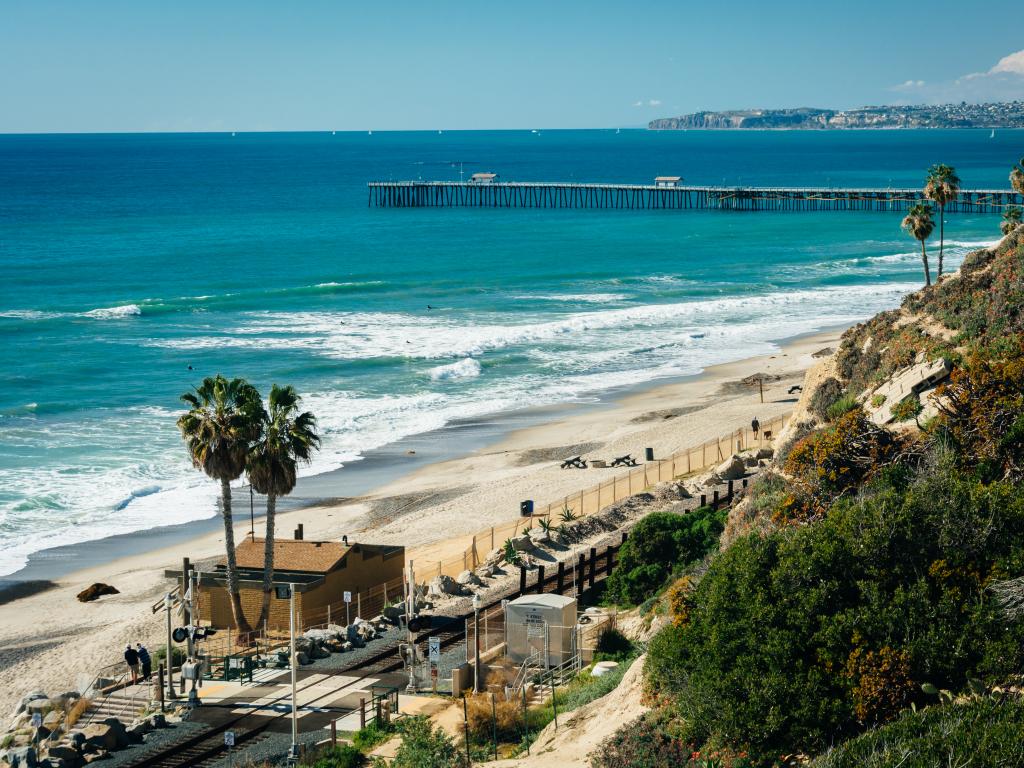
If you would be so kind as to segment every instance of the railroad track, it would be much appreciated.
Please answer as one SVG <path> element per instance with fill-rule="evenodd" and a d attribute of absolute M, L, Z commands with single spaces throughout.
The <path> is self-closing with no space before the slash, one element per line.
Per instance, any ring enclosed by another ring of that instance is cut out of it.
<path fill-rule="evenodd" d="M 211 765 L 225 756 L 224 732 L 234 731 L 236 749 L 249 746 L 264 738 L 267 730 L 290 716 L 290 710 L 267 715 L 267 711 L 279 704 L 290 703 L 291 690 L 271 701 L 261 704 L 261 713 L 250 712 L 230 717 L 191 737 L 148 753 L 140 754 L 138 760 L 129 764 L 131 768 L 193 768 Z M 391 643 L 374 655 L 337 670 L 320 672 L 311 682 L 297 685 L 298 692 L 324 683 L 323 676 L 345 678 L 338 686 L 304 703 L 304 708 L 335 697 L 337 693 L 365 679 L 400 670 L 405 666 L 397 643 Z M 431 628 L 416 634 L 416 645 L 426 644 L 429 637 L 439 637 L 442 650 L 465 638 L 465 622 L 474 615 L 470 612 L 456 617 L 433 616 Z M 600 552 L 592 550 L 593 558 L 586 563 L 590 570 L 577 572 L 575 582 L 578 592 L 582 594 L 606 578 L 611 569 L 611 559 L 621 545 L 609 545 Z M 570 590 L 574 582 L 565 578 L 564 573 L 549 572 L 532 583 L 510 591 L 481 607 L 481 613 L 501 605 L 502 601 L 522 591 L 526 593 L 547 592 Z M 337 715 L 343 716 L 356 710 L 338 708 Z M 597 562 L 605 559 L 604 566 L 598 569 Z M 356 680 L 351 679 L 354 672 L 359 674 Z"/>

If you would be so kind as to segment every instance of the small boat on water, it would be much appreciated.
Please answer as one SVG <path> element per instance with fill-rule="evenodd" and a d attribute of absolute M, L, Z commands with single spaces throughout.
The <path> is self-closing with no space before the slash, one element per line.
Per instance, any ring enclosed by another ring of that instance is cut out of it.
<path fill-rule="evenodd" d="M 989 138 L 995 138 L 995 131 L 993 128 L 991 132 Z"/>

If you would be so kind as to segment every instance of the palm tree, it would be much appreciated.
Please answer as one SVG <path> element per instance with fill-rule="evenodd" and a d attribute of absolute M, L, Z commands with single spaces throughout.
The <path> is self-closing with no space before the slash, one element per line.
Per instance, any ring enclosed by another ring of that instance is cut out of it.
<path fill-rule="evenodd" d="M 959 193 L 961 182 L 953 167 L 943 164 L 936 164 L 929 169 L 923 194 L 939 206 L 940 246 L 938 261 L 937 279 L 941 277 L 943 273 L 944 241 L 944 209 L 946 204 L 956 199 Z"/>
<path fill-rule="evenodd" d="M 925 242 L 934 230 L 934 221 L 932 217 L 932 209 L 929 204 L 915 204 L 908 212 L 907 216 L 902 220 L 902 226 L 907 232 L 920 241 L 922 250 L 922 258 L 925 276 L 925 286 L 931 286 L 931 278 Z"/>
<path fill-rule="evenodd" d="M 277 497 L 289 494 L 295 488 L 298 462 L 309 462 L 313 450 L 319 447 L 320 439 L 316 431 L 316 417 L 310 412 L 298 412 L 299 396 L 293 387 L 274 385 L 270 392 L 267 409 L 260 406 L 259 418 L 261 426 L 257 439 L 251 444 L 246 465 L 246 471 L 253 489 L 266 496 L 266 528 L 262 607 L 258 624 L 262 625 L 268 616 L 273 585 L 274 563 L 274 530 Z"/>
<path fill-rule="evenodd" d="M 252 632 L 243 612 L 240 598 L 233 529 L 230 482 L 240 477 L 245 468 L 247 452 L 250 444 L 257 436 L 260 426 L 258 418 L 260 399 L 258 391 L 243 379 L 237 378 L 230 380 L 219 375 L 205 378 L 194 391 L 183 394 L 180 399 L 191 407 L 177 422 L 193 465 L 220 483 L 226 554 L 226 581 L 236 627 L 240 633 L 246 634 Z"/>
<path fill-rule="evenodd" d="M 1016 206 L 1009 206 L 1005 211 L 1003 215 L 1003 219 L 1000 226 L 1001 231 L 1005 236 L 1015 229 L 1021 224 L 1022 218 L 1022 211 L 1020 207 Z"/>
<path fill-rule="evenodd" d="M 1019 194 L 1024 195 L 1024 158 L 1022 158 L 1019 164 L 1014 166 L 1010 174 L 1009 178 L 1012 188 Z"/>

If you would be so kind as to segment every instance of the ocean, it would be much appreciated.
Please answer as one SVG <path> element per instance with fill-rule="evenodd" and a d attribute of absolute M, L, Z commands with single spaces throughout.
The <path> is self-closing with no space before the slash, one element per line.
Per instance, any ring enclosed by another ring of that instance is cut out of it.
<path fill-rule="evenodd" d="M 697 373 L 708 365 L 767 352 L 776 340 L 862 319 L 890 307 L 922 283 L 918 244 L 901 231 L 899 213 L 767 213 L 460 209 L 390 210 L 367 207 L 366 181 L 397 179 L 456 179 L 477 171 L 496 171 L 505 180 L 647 182 L 656 175 L 681 174 L 691 183 L 865 186 L 920 185 L 926 166 L 940 161 L 956 165 L 966 187 L 1007 188 L 1008 169 L 1024 148 L 1024 131 L 971 131 L 751 132 L 546 131 L 528 132 L 56 135 L 0 135 L 0 543 L 0 576 L 14 574 L 39 550 L 216 516 L 216 485 L 191 468 L 175 426 L 180 395 L 206 375 L 245 376 L 266 392 L 272 382 L 293 384 L 319 419 L 325 444 L 305 475 L 355 469 L 375 449 L 522 409 L 599 401 L 610 392 Z M 998 239 L 998 216 L 948 215 L 947 259 L 954 268 L 967 252 Z"/>

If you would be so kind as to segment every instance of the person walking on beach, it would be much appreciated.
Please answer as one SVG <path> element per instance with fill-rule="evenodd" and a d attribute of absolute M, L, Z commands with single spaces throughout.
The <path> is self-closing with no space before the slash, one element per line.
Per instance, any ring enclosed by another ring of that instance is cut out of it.
<path fill-rule="evenodd" d="M 760 431 L 760 423 L 756 417 L 751 421 L 751 426 L 753 433 L 755 441 L 758 439 L 758 435 Z"/>
<path fill-rule="evenodd" d="M 151 657 L 144 645 L 138 642 L 136 646 L 138 656 L 141 666 L 142 679 L 145 681 L 149 681 L 151 677 L 152 667 L 152 662 Z"/>
<path fill-rule="evenodd" d="M 139 677 L 139 662 L 140 660 L 138 652 L 129 643 L 124 652 L 124 658 L 132 677 L 132 685 L 137 685 Z"/>

